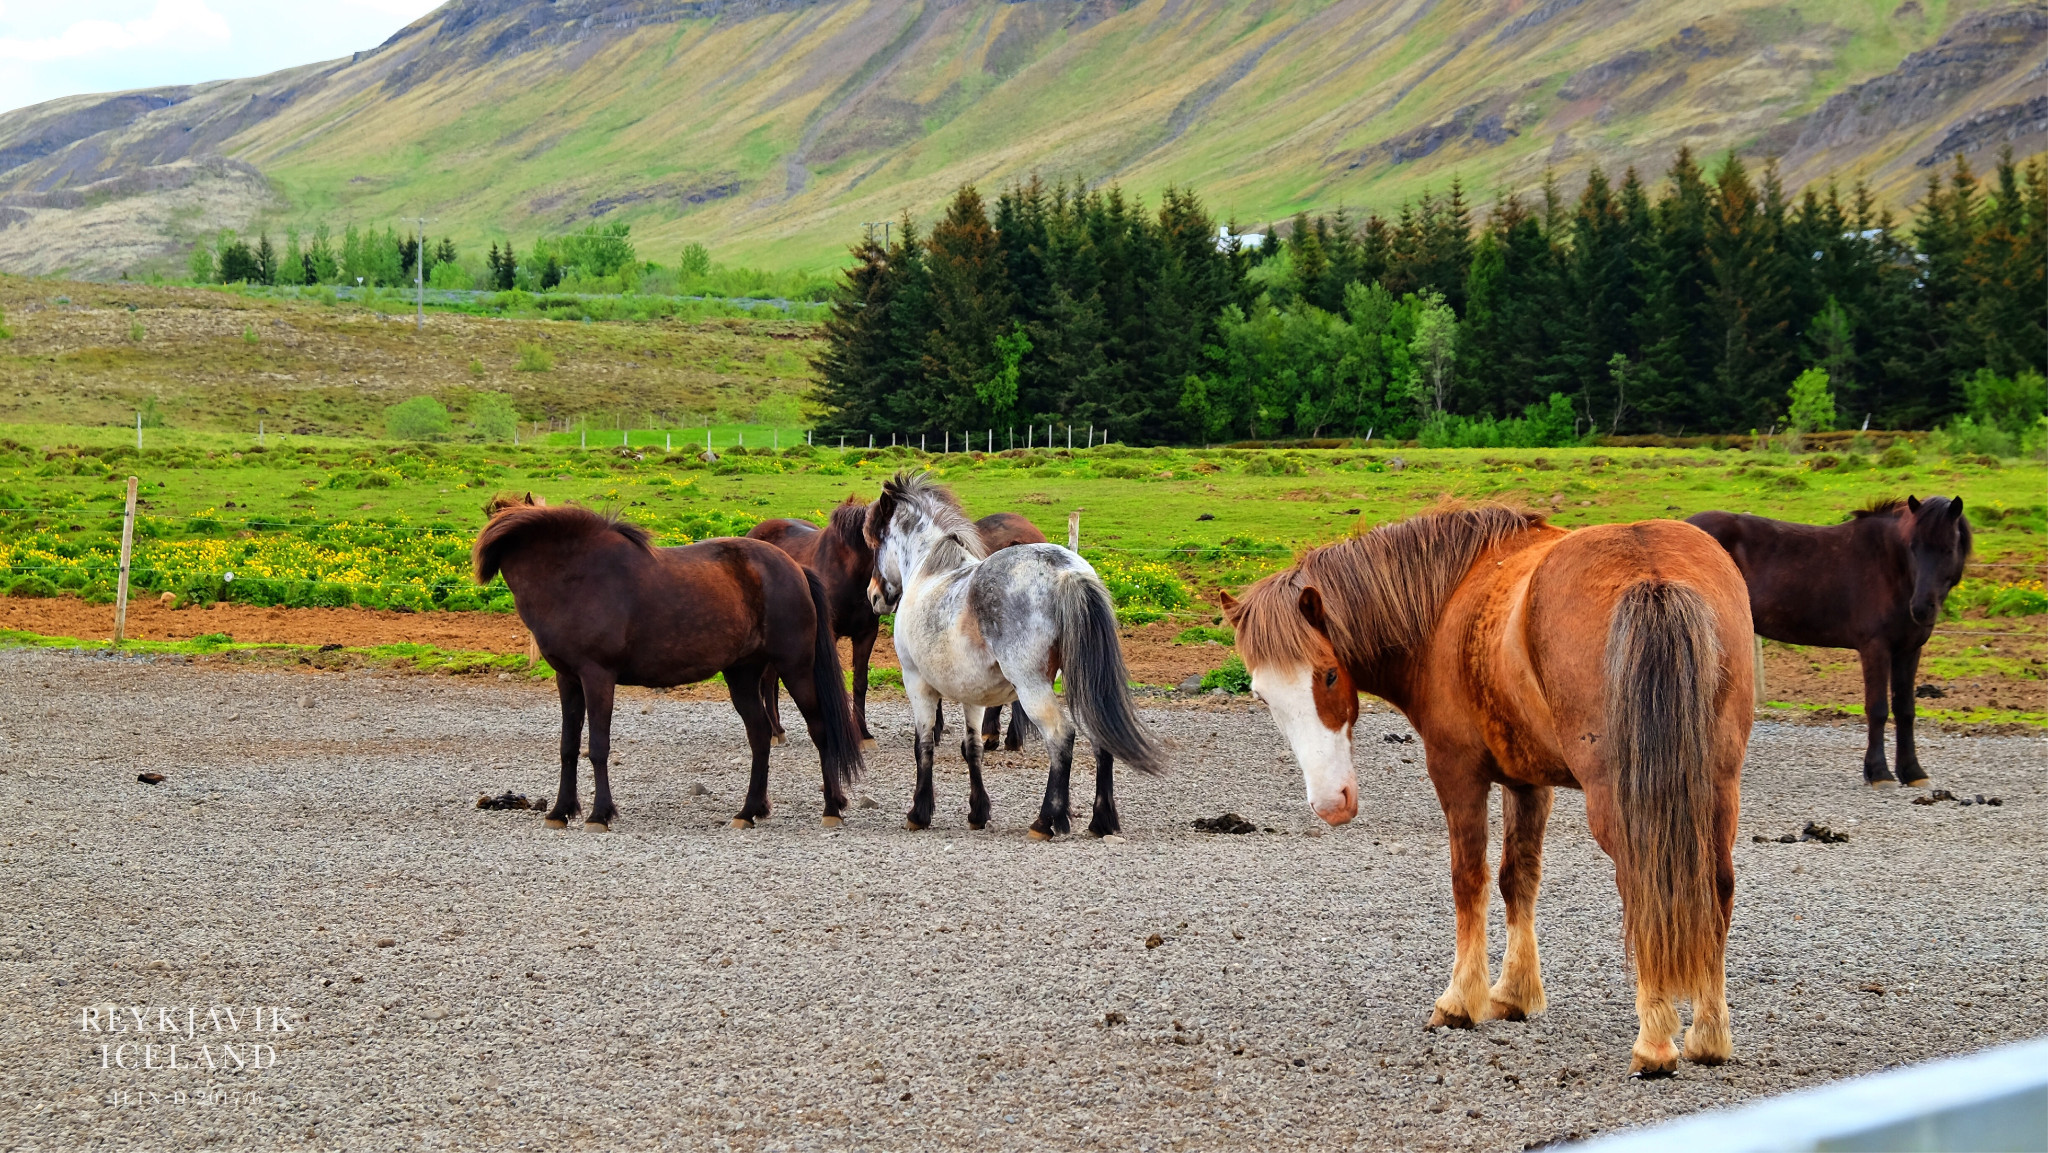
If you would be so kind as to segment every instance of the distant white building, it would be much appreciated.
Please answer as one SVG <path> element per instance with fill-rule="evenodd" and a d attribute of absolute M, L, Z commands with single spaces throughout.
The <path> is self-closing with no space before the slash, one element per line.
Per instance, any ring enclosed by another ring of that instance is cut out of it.
<path fill-rule="evenodd" d="M 1255 233 L 1231 234 L 1228 225 L 1219 225 L 1216 245 L 1217 251 L 1230 251 L 1234 245 L 1237 249 L 1262 248 L 1266 239 L 1265 234 Z"/>

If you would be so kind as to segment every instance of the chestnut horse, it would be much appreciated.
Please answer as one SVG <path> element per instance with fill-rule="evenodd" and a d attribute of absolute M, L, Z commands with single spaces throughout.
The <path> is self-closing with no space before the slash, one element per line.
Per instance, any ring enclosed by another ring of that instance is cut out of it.
<path fill-rule="evenodd" d="M 607 770 L 615 686 L 666 687 L 693 683 L 723 672 L 734 707 L 744 722 L 753 757 L 750 791 L 733 824 L 745 828 L 767 813 L 768 726 L 760 684 L 771 669 L 784 670 L 822 762 L 825 824 L 842 824 L 846 785 L 862 772 L 859 741 L 846 696 L 823 588 L 815 577 L 774 547 L 741 538 L 720 538 L 680 548 L 654 548 L 645 530 L 579 506 L 512 505 L 495 513 L 473 546 L 474 576 L 482 584 L 502 572 L 519 614 L 555 674 L 563 712 L 560 789 L 545 823 L 560 829 L 578 810 L 577 762 L 586 713 L 596 794 L 584 827 L 603 832 L 616 816 Z"/>
<path fill-rule="evenodd" d="M 1724 973 L 1741 768 L 1752 717 L 1750 617 L 1741 575 L 1711 536 L 1680 522 L 1659 520 L 1565 531 L 1535 515 L 1493 504 L 1433 512 L 1305 553 L 1296 565 L 1223 600 L 1253 682 L 1303 769 L 1310 805 L 1332 825 L 1351 821 L 1358 808 L 1352 734 L 1361 690 L 1384 698 L 1402 711 L 1422 737 L 1428 772 L 1448 822 L 1456 922 L 1455 967 L 1429 1024 L 1467 1027 L 1490 1018 L 1522 1019 L 1545 1009 L 1533 917 L 1544 834 L 1555 786 L 1583 789 L 1592 834 L 1616 867 L 1626 947 L 1636 969 L 1639 1027 L 1630 1072 L 1654 1077 L 1676 1071 L 1677 999 L 1693 1002 L 1682 1055 L 1712 1065 L 1731 1056 Z M 1501 980 L 1489 988 L 1486 858 L 1490 793 L 1497 783 L 1504 791 L 1500 878 L 1508 935 Z"/>
<path fill-rule="evenodd" d="M 881 620 L 869 602 L 868 585 L 873 575 L 874 555 L 863 534 L 868 507 L 852 495 L 835 507 L 823 530 L 803 520 L 780 518 L 760 522 L 746 535 L 775 545 L 822 579 L 831 605 L 834 633 L 851 639 L 854 707 L 864 749 L 875 745 L 865 714 L 871 659 Z M 1018 544 L 1047 543 L 1047 538 L 1025 517 L 1012 513 L 995 513 L 975 523 L 987 554 Z M 779 712 L 778 677 L 763 680 L 773 744 L 783 743 L 783 732 Z M 1029 723 L 1020 704 L 1013 702 L 1007 749 L 1020 750 Z M 1001 733 L 1001 706 L 985 713 L 982 729 L 985 750 L 996 750 Z"/>
<path fill-rule="evenodd" d="M 1911 497 L 1880 502 L 1855 512 L 1847 523 L 1817 527 L 1719 511 L 1701 512 L 1688 520 L 1721 542 L 1746 580 L 1753 622 L 1758 635 L 1786 643 L 1857 650 L 1863 671 L 1868 742 L 1862 770 L 1866 784 L 1882 789 L 1900 781 L 1913 788 L 1931 783 L 1919 763 L 1913 739 L 1916 678 L 1921 653 L 1937 621 L 1946 596 L 1962 578 L 1972 550 L 1972 528 L 1963 513 L 1963 499 L 1934 496 L 1923 502 Z M 1884 734 L 1888 698 L 1896 719 L 1897 775 L 1886 764 Z"/>

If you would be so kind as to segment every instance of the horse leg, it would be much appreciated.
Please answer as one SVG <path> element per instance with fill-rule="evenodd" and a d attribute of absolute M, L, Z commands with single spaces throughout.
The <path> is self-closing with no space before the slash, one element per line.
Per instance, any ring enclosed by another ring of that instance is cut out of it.
<path fill-rule="evenodd" d="M 1861 666 L 1864 679 L 1868 741 L 1862 774 L 1867 785 L 1876 788 L 1891 788 L 1896 783 L 1893 773 L 1886 765 L 1884 732 L 1891 677 L 1890 649 L 1881 643 L 1873 643 L 1860 650 Z"/>
<path fill-rule="evenodd" d="M 583 683 L 573 671 L 558 669 L 556 677 L 562 712 L 562 731 L 560 743 L 561 770 L 556 799 L 545 819 L 545 826 L 552 828 L 565 828 L 569 817 L 581 811 L 578 799 L 578 763 L 581 754 L 583 726 L 585 715 L 585 697 Z"/>
<path fill-rule="evenodd" d="M 973 725 L 969 731 L 978 731 L 981 737 L 982 747 L 985 751 L 996 751 L 1000 745 L 1002 715 L 1003 709 L 1000 705 L 985 711 L 980 721 Z"/>
<path fill-rule="evenodd" d="M 1096 749 L 1095 754 L 1095 792 L 1092 817 L 1089 827 L 1090 833 L 1098 837 L 1106 837 L 1120 832 L 1120 822 L 1114 796 L 1113 773 L 1113 758 L 1106 750 Z"/>
<path fill-rule="evenodd" d="M 789 693 L 803 717 L 814 748 L 821 751 L 822 789 L 824 808 L 822 823 L 825 827 L 835 827 L 843 824 L 843 815 L 847 801 L 843 784 L 836 774 L 824 769 L 822 751 L 827 746 L 823 724 L 828 704 L 819 698 L 815 682 L 806 670 L 785 683 Z M 778 674 L 771 670 L 764 674 L 764 684 L 774 684 Z"/>
<path fill-rule="evenodd" d="M 1042 840 L 1070 832 L 1069 781 L 1076 732 L 1061 712 L 1058 699 L 1048 681 L 1040 684 L 1018 684 L 1019 699 L 1046 738 L 1049 755 L 1048 781 L 1039 816 L 1029 828 L 1029 837 Z"/>
<path fill-rule="evenodd" d="M 775 669 L 769 669 L 763 676 L 761 684 L 765 711 L 770 727 L 770 745 L 781 746 L 786 744 L 785 730 L 780 719 L 779 711 L 781 678 Z"/>
<path fill-rule="evenodd" d="M 1487 928 L 1488 879 L 1486 857 L 1488 834 L 1488 800 L 1491 787 L 1469 758 L 1432 755 L 1426 750 L 1431 777 L 1435 781 L 1440 805 L 1448 820 L 1456 930 L 1455 956 L 1452 976 L 1443 994 L 1437 1000 L 1428 1026 L 1471 1027 L 1486 1019 L 1490 1009 Z"/>
<path fill-rule="evenodd" d="M 589 727 L 589 745 L 594 781 L 594 797 L 592 809 L 586 818 L 585 830 L 601 832 L 607 831 L 616 814 L 608 779 L 608 764 L 610 732 L 615 696 L 615 685 L 609 675 L 587 673 L 583 678 Z"/>
<path fill-rule="evenodd" d="M 1683 1039 L 1683 1055 L 1687 1060 L 1704 1065 L 1720 1065 L 1732 1057 L 1732 1041 L 1725 985 L 1725 953 L 1735 891 L 1735 879 L 1732 851 L 1738 830 L 1741 754 L 1739 744 L 1721 753 L 1714 769 L 1716 785 L 1715 840 L 1715 880 L 1721 918 L 1720 944 L 1715 954 L 1707 987 L 1693 991 L 1692 1022 Z"/>
<path fill-rule="evenodd" d="M 875 749 L 877 743 L 868 726 L 865 709 L 868 691 L 870 660 L 877 640 L 879 624 L 868 628 L 864 634 L 854 636 L 851 641 L 853 673 L 853 707 L 863 750 Z"/>
<path fill-rule="evenodd" d="M 911 697 L 914 732 L 917 778 L 912 805 L 906 816 L 905 827 L 913 831 L 927 829 L 932 822 L 935 805 L 934 769 L 935 751 L 943 732 L 943 700 L 914 674 L 907 674 L 905 680 L 906 690 Z"/>
<path fill-rule="evenodd" d="M 1011 706 L 1009 727 L 1004 743 L 1004 748 L 1009 751 L 1018 751 L 1022 749 L 1026 736 L 1026 732 L 1030 725 L 1021 702 L 1013 702 Z"/>
<path fill-rule="evenodd" d="M 1640 1029 L 1631 1051 L 1630 1076 L 1659 1077 L 1675 1073 L 1680 1052 L 1673 1040 L 1681 1027 L 1674 1001 L 1667 991 L 1646 986 L 1638 969 L 1636 1002 Z M 1616 800 L 1610 780 L 1589 779 L 1590 774 L 1582 774 L 1589 825 L 1597 843 L 1615 864 L 1617 889 L 1626 893 L 1621 873 L 1626 857 Z"/>
<path fill-rule="evenodd" d="M 985 721 L 990 718 L 1000 719 L 1000 709 L 985 709 L 981 706 L 967 705 L 964 709 L 964 734 L 961 746 L 962 755 L 968 766 L 970 783 L 969 827 L 973 830 L 981 830 L 987 825 L 990 807 L 989 799 L 985 790 L 982 771 L 982 751 L 995 748 L 994 742 L 977 739 L 977 735 L 987 733 Z"/>
<path fill-rule="evenodd" d="M 767 794 L 770 729 L 764 701 L 763 681 L 775 675 L 773 669 L 759 665 L 748 665 L 723 670 L 731 702 L 743 721 L 752 755 L 751 775 L 747 795 L 742 807 L 731 821 L 731 828 L 748 828 L 769 814 L 771 807 Z"/>
<path fill-rule="evenodd" d="M 1897 746 L 1897 778 L 1908 787 L 1925 788 L 1931 783 L 1918 761 L 1914 741 L 1916 680 L 1922 648 L 1916 645 L 1891 654 L 1892 678 L 1891 688 Z"/>
<path fill-rule="evenodd" d="M 1490 991 L 1490 1016 L 1518 1021 L 1543 1012 L 1547 1004 L 1540 972 L 1540 960 L 1534 927 L 1533 912 L 1540 880 L 1543 841 L 1552 803 L 1552 788 L 1545 786 L 1510 786 L 1504 788 L 1504 842 L 1498 880 L 1506 908 L 1507 943 L 1500 979 Z"/>

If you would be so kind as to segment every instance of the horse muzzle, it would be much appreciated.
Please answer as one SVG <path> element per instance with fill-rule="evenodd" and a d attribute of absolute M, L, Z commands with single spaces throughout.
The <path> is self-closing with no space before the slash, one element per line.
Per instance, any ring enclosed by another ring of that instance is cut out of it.
<path fill-rule="evenodd" d="M 1358 796 L 1355 784 L 1345 784 L 1337 796 L 1315 807 L 1316 814 L 1331 826 L 1340 826 L 1348 823 L 1356 817 L 1358 809 Z"/>
<path fill-rule="evenodd" d="M 874 612 L 880 615 L 886 615 L 894 611 L 901 594 L 892 595 L 878 579 L 873 579 L 870 583 L 867 593 L 869 603 Z"/>

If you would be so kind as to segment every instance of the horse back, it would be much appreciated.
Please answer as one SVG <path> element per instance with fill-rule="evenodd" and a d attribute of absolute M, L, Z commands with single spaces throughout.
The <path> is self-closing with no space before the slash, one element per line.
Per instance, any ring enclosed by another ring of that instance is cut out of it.
<path fill-rule="evenodd" d="M 1727 553 L 1744 579 L 1756 633 L 1785 643 L 1856 648 L 1881 632 L 1906 610 L 1912 579 L 1902 536 L 1891 517 L 1863 517 L 1833 526 L 1811 525 L 1713 510 L 1690 517 L 1687 521 L 1713 537 Z"/>
<path fill-rule="evenodd" d="M 1048 538 L 1030 521 L 1019 513 L 1001 512 L 984 517 L 976 522 L 976 529 L 983 542 L 986 555 L 992 555 L 1013 545 L 1048 543 Z"/>

